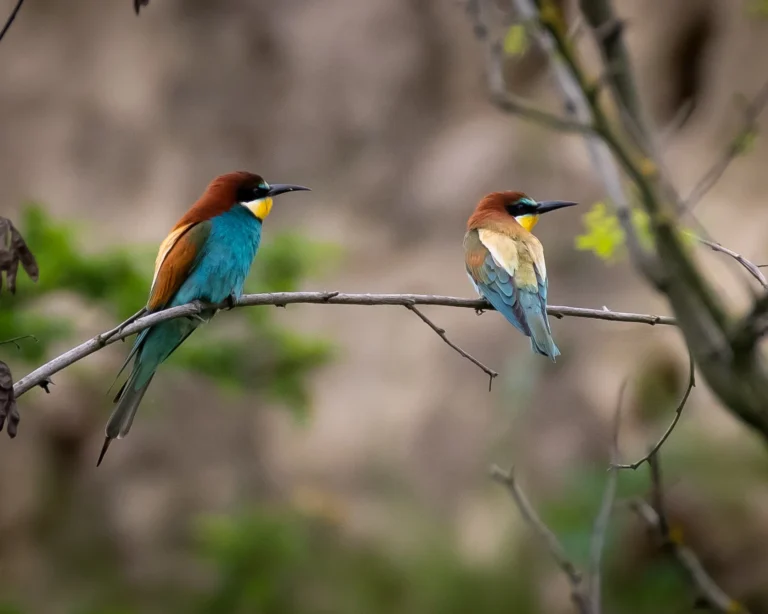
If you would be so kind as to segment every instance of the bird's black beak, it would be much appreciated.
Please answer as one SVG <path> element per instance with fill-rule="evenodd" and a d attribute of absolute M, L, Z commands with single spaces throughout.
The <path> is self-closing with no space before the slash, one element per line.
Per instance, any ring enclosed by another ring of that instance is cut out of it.
<path fill-rule="evenodd" d="M 577 205 L 579 203 L 568 201 L 542 201 L 537 203 L 537 213 L 541 214 L 542 213 L 553 211 L 558 209 Z"/>
<path fill-rule="evenodd" d="M 271 197 L 281 194 L 294 191 L 311 191 L 309 188 L 297 185 L 285 184 L 272 184 L 269 189 L 268 194 Z"/>

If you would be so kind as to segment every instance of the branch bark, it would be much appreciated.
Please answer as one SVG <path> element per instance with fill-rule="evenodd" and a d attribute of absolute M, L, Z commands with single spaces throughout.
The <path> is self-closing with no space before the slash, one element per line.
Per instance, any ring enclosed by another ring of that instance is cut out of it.
<path fill-rule="evenodd" d="M 651 470 L 652 491 L 651 495 L 652 503 L 639 500 L 632 502 L 632 508 L 646 524 L 657 532 L 662 541 L 662 548 L 671 554 L 686 573 L 703 600 L 713 611 L 725 614 L 749 614 L 748 610 L 740 603 L 729 596 L 709 575 L 694 551 L 684 544 L 682 533 L 679 529 L 671 527 L 665 511 L 660 462 L 656 451 L 651 456 L 649 462 Z"/>
<path fill-rule="evenodd" d="M 524 21 L 536 24 L 537 39 L 549 56 L 551 65 L 568 107 L 573 109 L 579 121 L 594 127 L 600 139 L 588 138 L 587 142 L 594 165 L 604 182 L 625 233 L 633 262 L 649 283 L 665 295 L 675 313 L 689 349 L 705 380 L 714 393 L 733 414 L 768 441 L 768 370 L 754 343 L 744 342 L 744 331 L 751 330 L 746 322 L 733 324 L 738 319 L 727 310 L 720 295 L 699 270 L 678 229 L 675 207 L 671 207 L 658 170 L 659 165 L 647 151 L 630 149 L 626 142 L 632 142 L 628 135 L 618 132 L 601 100 L 598 86 L 590 79 L 574 46 L 567 38 L 567 29 L 561 9 L 551 0 L 513 0 Z M 631 210 L 617 164 L 636 189 L 640 205 L 648 215 L 655 248 L 648 252 L 639 247 L 631 219 Z M 612 73 L 631 72 L 629 62 L 619 45 L 604 46 L 600 47 Z M 602 12 L 601 23 L 615 20 L 608 0 L 582 0 L 582 4 L 600 5 Z M 632 94 L 632 88 L 624 88 L 618 102 Z M 737 344 L 733 331 L 739 331 Z"/>
<path fill-rule="evenodd" d="M 493 307 L 482 299 L 469 299 L 449 296 L 406 294 L 345 294 L 333 291 L 329 292 L 292 292 L 243 295 L 237 302 L 234 308 L 263 305 L 283 307 L 290 304 L 321 304 L 370 306 L 393 305 L 411 308 L 416 305 L 431 305 L 492 311 Z M 35 386 L 49 380 L 52 375 L 117 341 L 133 335 L 155 324 L 176 318 L 197 316 L 207 306 L 201 303 L 192 303 L 147 315 L 134 320 L 134 316 L 124 323 L 83 343 L 46 363 L 18 381 L 13 387 L 16 399 Z M 595 309 L 561 306 L 547 306 L 547 313 L 554 318 L 573 317 L 619 322 L 640 323 L 651 325 L 675 325 L 675 319 L 664 316 L 610 311 L 606 308 Z M 228 302 L 214 307 L 221 309 L 230 308 Z"/>
<path fill-rule="evenodd" d="M 8 31 L 15 20 L 20 10 L 24 0 L 18 0 L 2 29 L 0 32 L 0 42 Z"/>

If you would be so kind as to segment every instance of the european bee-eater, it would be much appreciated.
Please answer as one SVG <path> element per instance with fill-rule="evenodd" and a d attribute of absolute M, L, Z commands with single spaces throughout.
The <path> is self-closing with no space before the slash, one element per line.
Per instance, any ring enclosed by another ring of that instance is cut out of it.
<path fill-rule="evenodd" d="M 520 192 L 507 191 L 488 194 L 480 201 L 468 221 L 464 242 L 466 270 L 475 289 L 483 297 L 515 327 L 530 338 L 533 351 L 555 360 L 560 353 L 553 340 L 546 310 L 548 284 L 542 244 L 531 232 L 542 213 L 578 204 L 570 201 L 549 201 L 537 202 Z"/>
<path fill-rule="evenodd" d="M 152 312 L 197 301 L 217 305 L 228 300 L 231 304 L 242 295 L 244 283 L 260 243 L 262 224 L 273 207 L 273 197 L 287 192 L 309 190 L 299 185 L 269 184 L 260 176 L 246 172 L 233 172 L 215 178 L 199 199 L 178 222 L 160 246 L 146 310 Z M 116 406 L 106 426 L 106 438 L 96 466 L 101 462 L 112 440 L 127 436 L 139 405 L 157 369 L 201 323 L 210 320 L 216 311 L 208 308 L 198 316 L 176 319 L 160 323 L 141 332 L 120 372 L 134 358 L 132 371 L 115 398 Z"/>

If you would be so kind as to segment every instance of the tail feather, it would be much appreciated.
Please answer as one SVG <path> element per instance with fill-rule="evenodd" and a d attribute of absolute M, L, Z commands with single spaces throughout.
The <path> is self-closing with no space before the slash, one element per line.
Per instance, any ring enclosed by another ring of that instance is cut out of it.
<path fill-rule="evenodd" d="M 528 292 L 522 291 L 520 294 L 520 302 L 526 317 L 526 322 L 530 331 L 531 346 L 533 351 L 537 353 L 549 357 L 554 363 L 556 356 L 561 354 L 553 339 L 546 312 L 546 308 L 538 295 Z"/>
<path fill-rule="evenodd" d="M 123 388 L 123 394 L 113 412 L 106 426 L 105 432 L 107 437 L 111 439 L 122 438 L 126 436 L 130 430 L 134 418 L 142 399 L 152 380 L 154 375 L 153 373 L 143 385 L 135 386 L 133 381 L 129 380 Z"/>
<path fill-rule="evenodd" d="M 133 368 L 127 380 L 116 395 L 114 402 L 117 404 L 110 417 L 106 427 L 105 440 L 97 465 L 101 463 L 112 440 L 125 437 L 129 432 L 140 403 L 154 376 L 156 370 L 198 326 L 199 322 L 181 318 L 159 324 L 144 331 L 137 341 L 123 367 L 134 357 Z"/>
<path fill-rule="evenodd" d="M 105 430 L 106 437 L 96 465 L 100 465 L 112 440 L 125 437 L 129 432 L 140 403 L 154 376 L 154 372 L 143 385 L 135 387 L 135 371 L 117 394 L 118 403 L 110 417 Z"/>

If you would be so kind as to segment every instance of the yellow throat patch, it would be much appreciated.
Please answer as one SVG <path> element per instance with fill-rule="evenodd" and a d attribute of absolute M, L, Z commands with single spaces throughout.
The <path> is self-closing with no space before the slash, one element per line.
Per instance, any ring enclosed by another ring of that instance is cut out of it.
<path fill-rule="evenodd" d="M 263 221 L 270 213 L 273 205 L 273 201 L 272 197 L 266 197 L 264 198 L 245 203 L 243 203 L 257 218 Z"/>
<path fill-rule="evenodd" d="M 515 218 L 518 223 L 524 228 L 528 231 L 531 232 L 534 227 L 537 223 L 540 215 L 534 214 L 526 214 Z"/>

